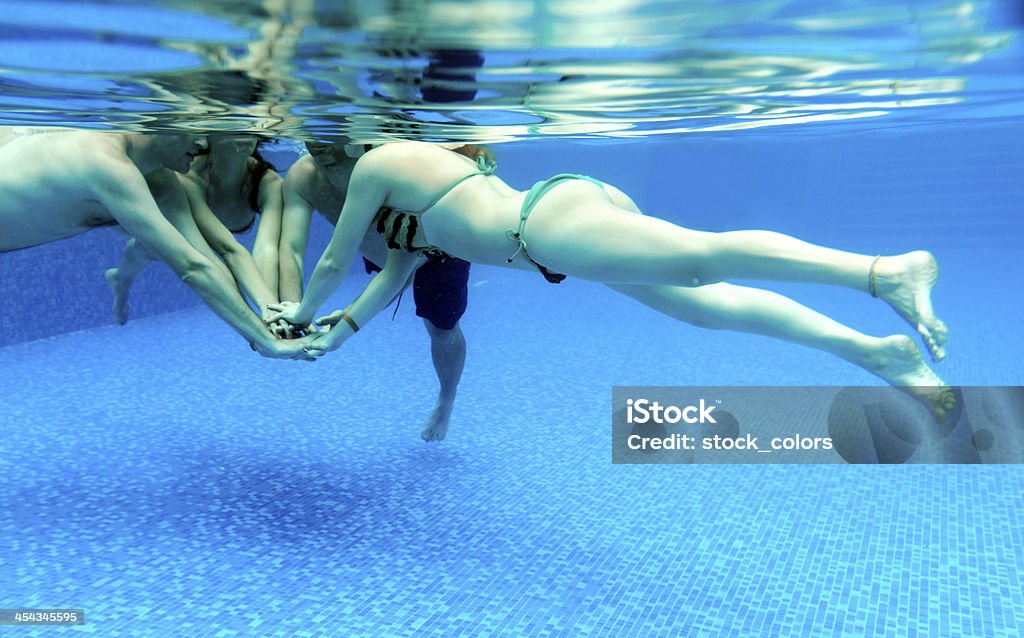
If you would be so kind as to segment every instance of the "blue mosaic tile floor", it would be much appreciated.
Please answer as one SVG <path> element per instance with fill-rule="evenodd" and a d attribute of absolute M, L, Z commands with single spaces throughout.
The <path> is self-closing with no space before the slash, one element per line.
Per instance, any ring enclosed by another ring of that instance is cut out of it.
<path fill-rule="evenodd" d="M 610 387 L 615 384 L 870 384 L 873 378 L 827 356 L 758 339 L 677 326 L 593 285 L 573 281 L 556 289 L 529 275 L 477 269 L 465 327 L 471 352 L 448 441 L 428 446 L 417 438 L 436 391 L 425 336 L 408 303 L 393 324 L 380 319 L 333 357 L 313 364 L 261 360 L 206 310 L 194 309 L 0 349 L 5 384 L 0 463 L 0 607 L 76 607 L 86 609 L 87 625 L 60 629 L 0 628 L 0 636 L 98 635 L 103 636 L 450 636 L 458 635 L 753 636 L 1020 636 L 1024 631 L 1024 553 L 1023 474 L 1019 467 L 612 466 L 608 434 Z M 957 340 L 942 373 L 953 384 L 1022 384 L 1021 337 L 981 305 L 992 296 L 972 287 L 945 314 Z M 875 333 L 896 325 L 883 309 L 862 313 L 863 298 L 843 293 L 814 298 Z"/>

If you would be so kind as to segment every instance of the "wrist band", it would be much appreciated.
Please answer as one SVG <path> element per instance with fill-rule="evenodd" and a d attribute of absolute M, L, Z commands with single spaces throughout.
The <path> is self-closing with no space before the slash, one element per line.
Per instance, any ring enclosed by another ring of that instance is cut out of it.
<path fill-rule="evenodd" d="M 355 321 L 347 314 L 343 314 L 341 317 L 342 320 L 346 321 L 351 328 L 354 334 L 359 331 L 359 327 Z"/>

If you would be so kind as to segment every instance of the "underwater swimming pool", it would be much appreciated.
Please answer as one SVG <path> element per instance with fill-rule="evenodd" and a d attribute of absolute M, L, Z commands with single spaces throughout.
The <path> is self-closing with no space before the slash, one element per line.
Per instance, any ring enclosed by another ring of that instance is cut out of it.
<path fill-rule="evenodd" d="M 9 304 L 0 322 L 0 366 L 5 384 L 0 464 L 0 608 L 83 608 L 87 624 L 68 631 L 106 636 L 441 636 L 464 635 L 751 636 L 1020 636 L 1024 628 L 1022 476 L 1018 466 L 612 465 L 607 424 L 612 386 L 856 386 L 881 384 L 877 378 L 828 354 L 760 337 L 683 325 L 594 283 L 571 279 L 554 287 L 535 274 L 474 265 L 464 329 L 469 350 L 449 436 L 429 446 L 417 436 L 437 393 L 428 340 L 409 300 L 334 353 L 312 364 L 261 359 L 164 267 L 149 269 L 135 289 L 132 321 L 115 326 L 103 272 L 117 260 L 125 236 L 100 229 L 77 237 L 0 256 L 0 294 Z M 583 52 L 616 26 L 571 3 L 535 3 L 548 13 L 523 15 L 524 3 L 485 4 L 508 19 L 505 30 L 452 19 L 450 38 L 485 36 L 479 96 L 456 110 L 426 103 L 404 77 L 423 73 L 424 58 L 402 65 L 373 47 L 408 43 L 440 3 L 408 3 L 391 15 L 360 5 L 299 20 L 303 2 L 287 6 L 288 24 L 302 24 L 288 78 L 311 92 L 282 94 L 282 134 L 366 131 L 401 114 L 385 137 L 444 135 L 463 128 L 493 143 L 503 179 L 519 188 L 563 170 L 593 175 L 628 191 L 644 211 L 699 230 L 768 229 L 870 255 L 927 248 L 941 264 L 935 309 L 950 328 L 949 357 L 934 369 L 951 386 L 1022 386 L 1024 296 L 1019 293 L 1024 240 L 1019 22 L 1007 4 L 876 3 L 865 6 L 760 3 L 608 5 L 607 12 L 648 37 L 678 31 L 694 41 L 644 39 L 622 50 Z M 130 96 L 155 69 L 113 69 L 133 82 L 111 82 L 105 63 L 135 60 L 128 45 L 199 57 L 207 50 L 180 42 L 220 43 L 227 58 L 258 33 L 273 4 L 234 2 L 217 15 L 188 2 L 136 4 L 43 3 L 35 10 L 17 6 L 0 23 L 18 46 L 0 46 L 1 118 L 6 124 L 135 127 L 258 128 L 270 115 L 222 98 L 229 85 L 183 78 L 181 57 L 159 57 L 164 93 Z M 775 288 L 872 336 L 907 331 L 889 309 L 852 290 L 786 283 Z M 896 80 L 916 83 L 931 104 L 900 108 L 870 91 Z M 329 301 L 341 308 L 368 280 L 360 269 Z M 267 153 L 282 173 L 297 156 L 290 141 Z M 317 220 L 308 252 L 314 260 L 329 239 L 330 226 Z M 757 75 L 769 53 L 789 59 L 776 75 Z M 824 114 L 840 116 L 749 128 L 731 126 Z M 523 51 L 534 45 L 539 60 L 523 83 Z M 342 109 L 333 99 L 353 85 L 361 93 Z M 660 82 L 686 70 L 703 82 Z M 52 628 L 21 628 L 18 635 L 50 635 Z M 754 105 L 761 118 L 745 119 L 740 104 Z M 532 82 L 531 103 L 514 92 Z M 346 69 L 333 76 L 327 63 L 339 59 Z M 755 98 L 733 99 L 760 82 Z M 145 27 L 126 37 L 131 20 Z"/>

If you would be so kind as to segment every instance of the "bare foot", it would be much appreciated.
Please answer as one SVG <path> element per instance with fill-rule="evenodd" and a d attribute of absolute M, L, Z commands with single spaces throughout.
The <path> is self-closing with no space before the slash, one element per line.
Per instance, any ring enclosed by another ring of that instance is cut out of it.
<path fill-rule="evenodd" d="M 114 297 L 113 312 L 116 322 L 120 325 L 127 323 L 129 314 L 130 307 L 128 303 L 128 290 L 123 288 L 120 283 L 118 276 L 119 272 L 117 268 L 110 268 L 105 273 L 105 278 L 112 291 Z"/>
<path fill-rule="evenodd" d="M 940 424 L 957 405 L 952 389 L 948 386 L 928 367 L 913 340 L 905 335 L 895 335 L 879 339 L 863 363 L 863 367 L 923 404 L 935 417 Z"/>
<path fill-rule="evenodd" d="M 421 438 L 427 442 L 439 441 L 444 439 L 448 430 L 450 417 L 453 405 L 453 402 L 443 402 L 439 401 L 430 417 L 427 421 L 421 433 Z"/>
<path fill-rule="evenodd" d="M 946 357 L 945 345 L 948 339 L 948 330 L 945 324 L 934 315 L 931 299 L 931 291 L 938 278 L 938 266 L 933 255 L 925 251 L 916 251 L 892 257 L 884 257 L 879 260 L 875 272 L 875 286 L 878 296 L 884 300 L 919 333 L 936 363 Z"/>

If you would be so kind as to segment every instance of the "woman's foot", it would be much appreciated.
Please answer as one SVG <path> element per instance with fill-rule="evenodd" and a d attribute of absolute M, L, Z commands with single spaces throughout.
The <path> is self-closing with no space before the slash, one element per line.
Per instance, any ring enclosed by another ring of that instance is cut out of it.
<path fill-rule="evenodd" d="M 956 406 L 956 400 L 951 388 L 944 383 L 928 366 L 911 338 L 905 335 L 894 335 L 877 340 L 861 363 L 863 367 L 923 404 L 934 415 L 938 422 L 943 422 Z"/>
<path fill-rule="evenodd" d="M 937 363 L 946 357 L 945 345 L 948 338 L 948 330 L 945 324 L 934 315 L 931 299 L 931 291 L 938 278 L 938 266 L 932 254 L 925 251 L 915 251 L 901 255 L 879 259 L 873 273 L 874 292 L 884 300 L 920 334 L 932 357 Z"/>
<path fill-rule="evenodd" d="M 105 273 L 105 278 L 112 291 L 114 297 L 113 312 L 116 322 L 120 325 L 127 323 L 130 309 L 128 302 L 128 296 L 129 289 L 121 284 L 118 276 L 120 271 L 116 268 L 110 268 Z"/>

